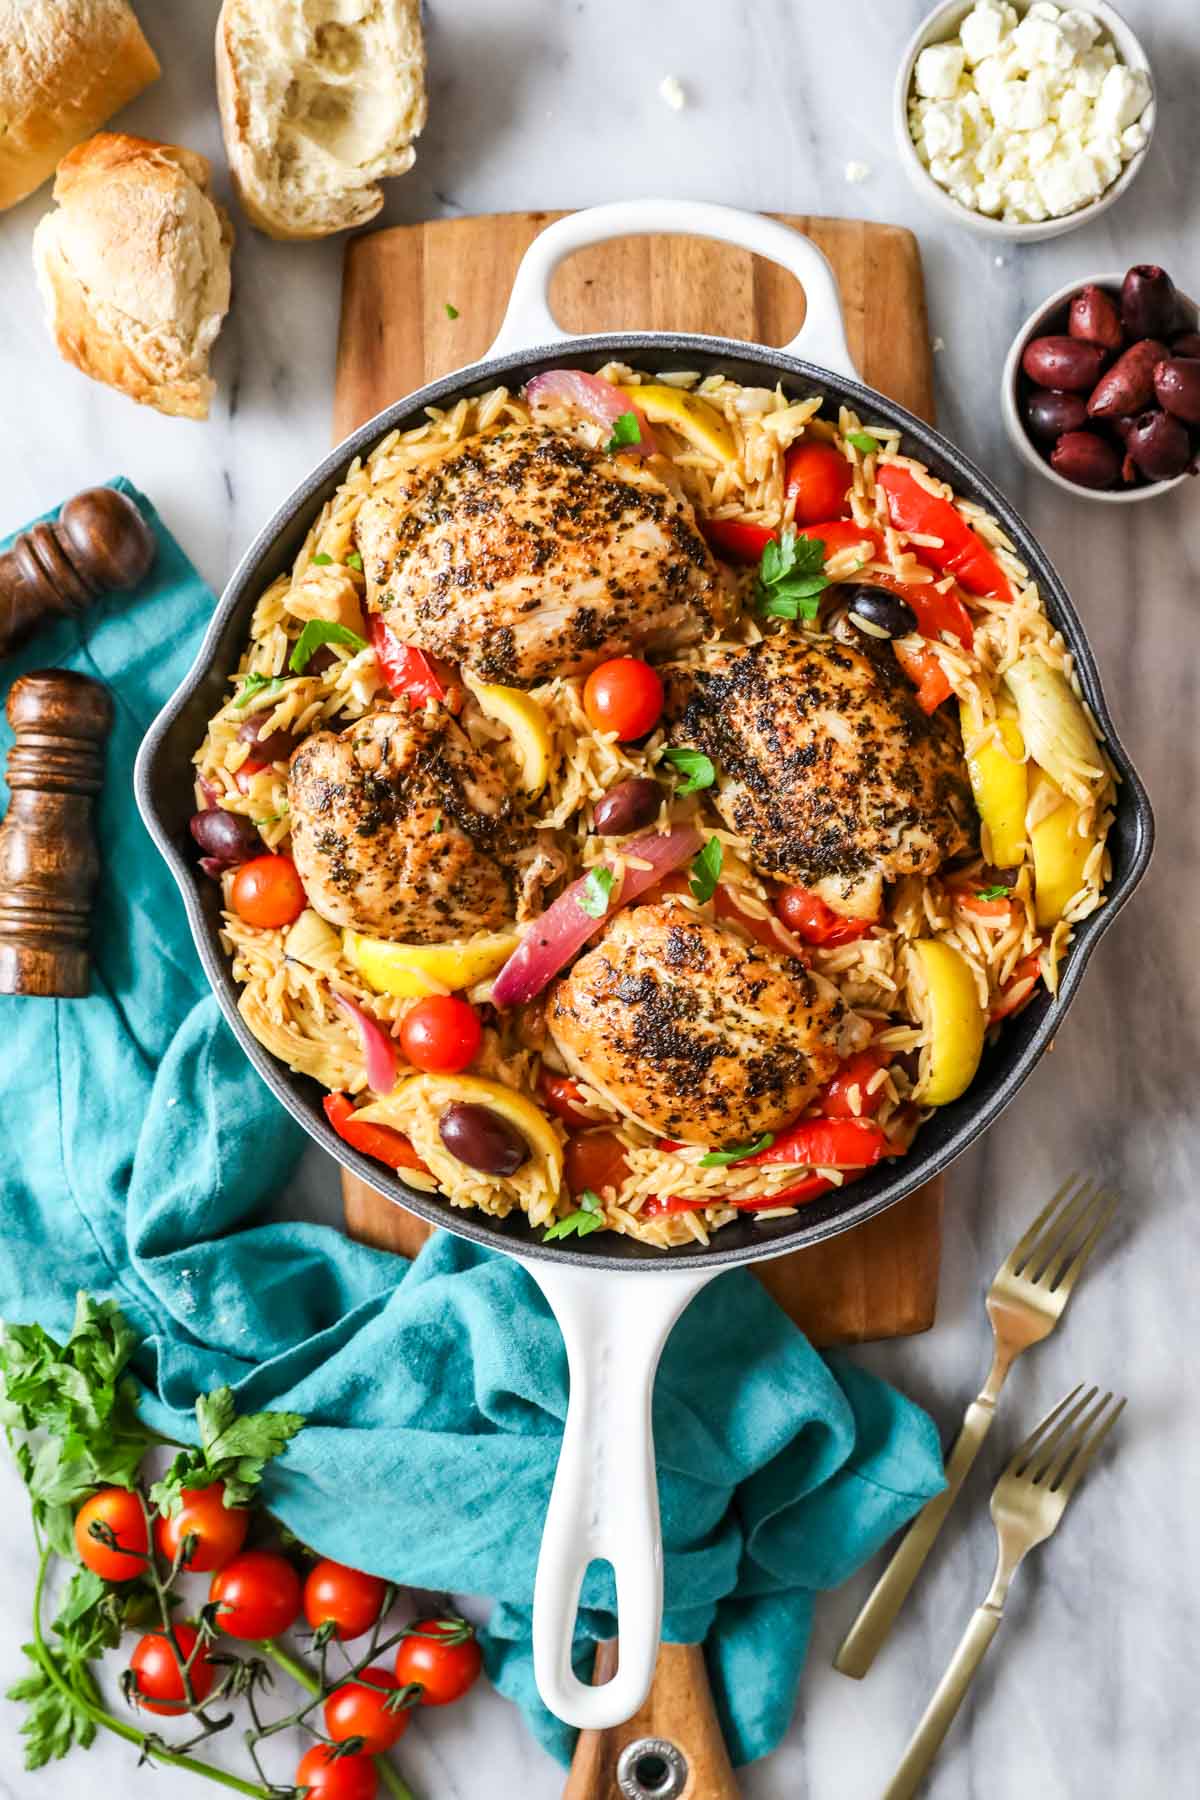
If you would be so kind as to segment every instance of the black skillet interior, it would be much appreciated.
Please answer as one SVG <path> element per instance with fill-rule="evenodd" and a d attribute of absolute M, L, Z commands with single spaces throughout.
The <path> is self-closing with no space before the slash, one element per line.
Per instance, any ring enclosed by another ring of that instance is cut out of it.
<path fill-rule="evenodd" d="M 1061 580 L 1023 522 L 983 474 L 936 431 L 874 391 L 774 351 L 731 341 L 671 334 L 592 336 L 546 350 L 515 353 L 448 376 L 389 408 L 332 451 L 264 527 L 236 571 L 216 610 L 191 672 L 150 730 L 139 754 L 135 780 L 140 811 L 180 886 L 200 958 L 228 1022 L 256 1070 L 307 1131 L 344 1166 L 425 1219 L 496 1248 L 616 1269 L 725 1266 L 780 1254 L 836 1234 L 883 1210 L 942 1170 L 994 1121 L 1034 1068 L 1057 1029 L 1098 940 L 1145 872 L 1153 846 L 1153 816 L 1146 792 L 1114 733 L 1090 648 Z M 1048 613 L 1072 647 L 1081 682 L 1121 778 L 1110 844 L 1113 872 L 1106 905 L 1077 927 L 1055 1000 L 1045 994 L 1008 1026 L 988 1049 L 970 1091 L 924 1125 L 909 1156 L 808 1204 L 791 1218 L 757 1222 L 751 1214 L 723 1228 L 711 1244 L 664 1252 L 623 1237 L 600 1233 L 570 1245 L 543 1246 L 521 1214 L 499 1221 L 408 1188 L 378 1164 L 353 1152 L 328 1126 L 321 1108 L 322 1091 L 312 1079 L 292 1073 L 260 1046 L 237 1012 L 238 989 L 219 943 L 219 889 L 198 870 L 186 825 L 194 806 L 192 759 L 210 717 L 225 701 L 260 591 L 292 562 L 315 516 L 341 480 L 349 463 L 393 428 L 419 424 L 423 409 L 504 384 L 514 388 L 544 369 L 566 363 L 595 370 L 614 358 L 658 372 L 683 368 L 724 374 L 746 385 L 783 385 L 796 398 L 817 394 L 852 405 L 864 419 L 890 420 L 905 434 L 903 448 L 997 517 L 1038 581 Z"/>

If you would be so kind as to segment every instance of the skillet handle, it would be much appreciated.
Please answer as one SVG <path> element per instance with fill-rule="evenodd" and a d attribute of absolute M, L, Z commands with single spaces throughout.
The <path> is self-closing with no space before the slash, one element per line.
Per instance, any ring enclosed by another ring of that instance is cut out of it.
<path fill-rule="evenodd" d="M 659 1648 L 663 1601 L 662 1549 L 651 1419 L 652 1384 L 662 1348 L 677 1317 L 715 1272 L 615 1274 L 564 1263 L 522 1258 L 523 1265 L 545 1294 L 566 1342 L 570 1386 L 561 1452 L 546 1517 L 534 1589 L 533 1636 L 535 1678 L 543 1702 L 562 1720 L 577 1727 L 603 1730 L 624 1722 L 638 1710 L 650 1689 Z M 592 1558 L 607 1559 L 615 1574 L 620 1658 L 613 1678 L 599 1688 L 578 1680 L 570 1661 L 583 1574 Z"/>
<path fill-rule="evenodd" d="M 806 311 L 801 329 L 780 353 L 803 358 L 851 380 L 860 380 L 847 347 L 837 281 L 829 262 L 813 242 L 798 231 L 764 215 L 704 202 L 660 199 L 613 202 L 570 214 L 549 225 L 531 244 L 518 267 L 504 320 L 487 356 L 575 341 L 554 319 L 548 300 L 550 281 L 559 263 L 579 249 L 624 236 L 659 234 L 705 237 L 733 244 L 783 266 L 797 279 L 805 291 Z"/>

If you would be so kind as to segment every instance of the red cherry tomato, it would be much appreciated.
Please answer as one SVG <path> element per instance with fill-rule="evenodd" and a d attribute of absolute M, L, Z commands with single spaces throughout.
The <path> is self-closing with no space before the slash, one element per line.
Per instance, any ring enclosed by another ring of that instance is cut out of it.
<path fill-rule="evenodd" d="M 604 662 L 587 677 L 583 697 L 584 707 L 591 724 L 600 732 L 616 732 L 622 742 L 645 736 L 655 726 L 661 714 L 664 699 L 662 683 L 657 673 L 649 664 L 638 658 L 622 657 Z"/>
<path fill-rule="evenodd" d="M 417 1621 L 398 1647 L 395 1665 L 396 1680 L 403 1686 L 416 1683 L 421 1687 L 420 1705 L 439 1706 L 454 1703 L 467 1692 L 479 1675 L 482 1665 L 482 1656 L 472 1627 L 462 1620 L 432 1620 Z"/>
<path fill-rule="evenodd" d="M 465 1070 L 478 1054 L 482 1038 L 482 1027 L 476 1010 L 466 1001 L 454 995 L 434 995 L 418 1001 L 404 1017 L 400 1030 L 400 1045 L 406 1059 L 417 1068 L 433 1073 L 457 1073 Z"/>
<path fill-rule="evenodd" d="M 872 1117 L 879 1109 L 884 1097 L 882 1085 L 869 1093 L 868 1086 L 880 1069 L 885 1068 L 890 1059 L 887 1053 L 868 1048 L 845 1059 L 818 1099 L 822 1117 L 833 1118 Z M 859 1092 L 857 1114 L 851 1102 L 851 1090 L 856 1088 Z"/>
<path fill-rule="evenodd" d="M 166 1633 L 148 1633 L 140 1639 L 130 1659 L 130 1667 L 137 1677 L 133 1703 L 147 1712 L 162 1715 L 177 1715 L 187 1710 L 188 1704 L 182 1670 Z M 213 1689 L 217 1670 L 202 1647 L 187 1671 L 194 1701 L 201 1705 Z M 179 1656 L 186 1663 L 197 1642 L 197 1632 L 190 1625 L 180 1622 L 173 1625 L 172 1629 Z"/>
<path fill-rule="evenodd" d="M 764 947 L 785 954 L 794 954 L 793 945 L 785 940 L 785 935 L 780 928 L 781 922 L 770 915 L 762 916 L 744 910 L 738 899 L 739 890 L 722 883 L 716 889 L 713 896 L 714 914 L 719 919 L 727 919 L 737 924 L 758 943 Z"/>
<path fill-rule="evenodd" d="M 365 1753 L 337 1757 L 334 1747 L 319 1742 L 307 1752 L 297 1767 L 295 1785 L 302 1790 L 307 1789 L 313 1800 L 375 1800 L 378 1790 L 378 1776 L 370 1755 Z"/>
<path fill-rule="evenodd" d="M 775 900 L 776 909 L 785 926 L 806 943 L 822 946 L 833 946 L 857 940 L 867 934 L 872 928 L 874 921 L 849 918 L 838 913 L 819 897 L 801 885 L 792 885 L 784 888 Z"/>
<path fill-rule="evenodd" d="M 371 1667 L 367 1669 L 356 1679 L 336 1688 L 325 1701 L 324 1714 L 326 1731 L 337 1742 L 344 1742 L 352 1738 L 362 1738 L 362 1754 L 373 1755 L 385 1752 L 399 1740 L 411 1722 L 411 1711 L 407 1709 L 389 1710 L 386 1704 L 389 1694 L 397 1692 L 400 1685 L 387 1669 Z"/>
<path fill-rule="evenodd" d="M 322 1559 L 312 1567 L 304 1584 L 303 1602 L 306 1619 L 314 1629 L 331 1620 L 336 1625 L 336 1637 L 343 1640 L 356 1638 L 370 1629 L 378 1619 L 385 1599 L 387 1584 L 380 1578 L 328 1559 Z"/>
<path fill-rule="evenodd" d="M 183 1489 L 181 1510 L 172 1517 L 156 1519 L 154 1527 L 155 1543 L 159 1556 L 169 1563 L 173 1562 L 185 1538 L 194 1534 L 196 1543 L 191 1555 L 183 1566 L 193 1572 L 215 1571 L 226 1565 L 243 1547 L 250 1521 L 250 1509 L 224 1505 L 224 1484 L 217 1482 L 203 1489 Z"/>
<path fill-rule="evenodd" d="M 149 1542 L 146 1521 L 137 1495 L 126 1489 L 110 1487 L 98 1490 L 85 1501 L 74 1521 L 74 1541 L 79 1554 L 86 1567 L 107 1581 L 120 1582 L 145 1573 Z M 99 1536 L 93 1534 L 93 1526 L 100 1532 Z"/>
<path fill-rule="evenodd" d="M 605 1188 L 619 1189 L 629 1173 L 624 1146 L 612 1131 L 588 1131 L 569 1137 L 564 1156 L 564 1173 L 569 1192 L 576 1200 L 587 1189 L 601 1195 Z"/>
<path fill-rule="evenodd" d="M 307 904 L 306 896 L 292 859 L 285 854 L 265 854 L 242 864 L 234 877 L 231 893 L 233 909 L 244 922 L 255 927 L 269 929 L 289 925 L 297 919 Z"/>
<path fill-rule="evenodd" d="M 844 514 L 846 497 L 852 483 L 852 472 L 848 460 L 830 444 L 813 441 L 796 444 L 787 454 L 784 470 L 785 497 L 794 500 L 794 520 L 799 527 L 839 518 Z"/>
<path fill-rule="evenodd" d="M 216 1623 L 229 1635 L 246 1640 L 273 1638 L 290 1627 L 300 1614 L 302 1595 L 300 1579 L 291 1563 L 279 1553 L 252 1549 L 238 1554 L 214 1576 L 209 1593 L 210 1601 L 217 1603 Z"/>
<path fill-rule="evenodd" d="M 542 1104 L 570 1130 L 577 1130 L 603 1116 L 585 1106 L 579 1084 L 572 1078 L 556 1074 L 543 1066 L 538 1077 L 538 1093 Z"/>

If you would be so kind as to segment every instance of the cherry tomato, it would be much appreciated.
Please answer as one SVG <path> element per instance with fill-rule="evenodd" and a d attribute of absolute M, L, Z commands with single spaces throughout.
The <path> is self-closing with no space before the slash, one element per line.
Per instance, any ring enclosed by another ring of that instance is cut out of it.
<path fill-rule="evenodd" d="M 432 1620 L 418 1621 L 398 1647 L 395 1665 L 396 1680 L 403 1686 L 415 1683 L 421 1687 L 420 1704 L 426 1706 L 448 1705 L 461 1698 L 476 1681 L 482 1666 L 482 1656 L 472 1627 L 463 1620 Z"/>
<path fill-rule="evenodd" d="M 312 1567 L 304 1584 L 303 1601 L 305 1616 L 314 1629 L 331 1620 L 336 1626 L 335 1634 L 341 1641 L 361 1636 L 375 1624 L 383 1607 L 387 1585 L 382 1579 L 329 1559 L 322 1559 Z"/>
<path fill-rule="evenodd" d="M 822 1116 L 830 1118 L 872 1117 L 879 1109 L 884 1098 L 883 1085 L 868 1093 L 868 1085 L 879 1071 L 888 1065 L 888 1053 L 868 1048 L 846 1058 L 819 1098 Z M 858 1112 L 851 1103 L 851 1091 L 858 1088 Z"/>
<path fill-rule="evenodd" d="M 250 1523 L 250 1509 L 224 1505 L 224 1484 L 217 1482 L 203 1489 L 183 1489 L 181 1510 L 172 1517 L 160 1517 L 154 1521 L 154 1539 L 157 1552 L 168 1564 L 173 1562 L 186 1536 L 194 1535 L 197 1541 L 191 1555 L 182 1566 L 193 1572 L 208 1572 L 220 1569 L 242 1548 Z"/>
<path fill-rule="evenodd" d="M 384 1753 L 400 1739 L 411 1721 L 411 1711 L 407 1709 L 389 1710 L 386 1704 L 388 1694 L 397 1692 L 400 1684 L 387 1669 L 373 1667 L 367 1669 L 356 1679 L 334 1689 L 325 1702 L 324 1715 L 326 1731 L 338 1743 L 353 1738 L 362 1738 L 362 1754 L 371 1755 Z"/>
<path fill-rule="evenodd" d="M 643 736 L 655 726 L 661 714 L 664 699 L 662 683 L 657 673 L 649 664 L 638 658 L 623 657 L 604 662 L 588 676 L 584 689 L 584 707 L 591 724 L 601 732 L 616 732 L 620 741 L 629 741 Z"/>
<path fill-rule="evenodd" d="M 277 928 L 294 923 L 307 904 L 306 896 L 292 859 L 285 854 L 264 854 L 239 866 L 232 885 L 232 905 L 239 917 L 247 924 L 264 929 Z"/>
<path fill-rule="evenodd" d="M 428 1172 L 425 1165 L 405 1136 L 393 1128 L 360 1119 L 348 1095 L 341 1093 L 330 1093 L 323 1098 L 323 1108 L 332 1127 L 339 1136 L 353 1147 L 395 1169 L 412 1168 Z"/>
<path fill-rule="evenodd" d="M 74 1521 L 75 1544 L 84 1565 L 105 1580 L 119 1582 L 131 1579 L 145 1572 L 149 1543 L 146 1521 L 137 1495 L 129 1490 L 109 1486 L 99 1490 L 85 1501 Z M 92 1535 L 93 1524 L 102 1529 L 103 1537 Z M 108 1547 L 114 1537 L 116 1548 Z"/>
<path fill-rule="evenodd" d="M 781 922 L 770 915 L 762 916 L 744 910 L 738 899 L 739 890 L 722 883 L 716 888 L 713 898 L 715 918 L 733 921 L 763 947 L 789 955 L 797 953 L 794 945 L 786 941 Z"/>
<path fill-rule="evenodd" d="M 776 909 L 785 926 L 806 943 L 822 946 L 832 946 L 855 941 L 868 933 L 875 922 L 847 917 L 839 914 L 819 897 L 801 885 L 791 885 L 783 889 L 776 899 Z"/>
<path fill-rule="evenodd" d="M 400 1030 L 401 1048 L 406 1059 L 417 1068 L 433 1073 L 457 1073 L 466 1069 L 478 1054 L 482 1037 L 482 1027 L 476 1010 L 466 1001 L 454 995 L 434 995 L 418 1001 L 404 1017 Z"/>
<path fill-rule="evenodd" d="M 538 1077 L 538 1093 L 542 1104 L 570 1130 L 577 1130 L 603 1116 L 587 1107 L 583 1100 L 580 1085 L 573 1079 L 553 1072 L 543 1066 Z"/>
<path fill-rule="evenodd" d="M 602 1195 L 604 1188 L 619 1188 L 629 1173 L 624 1146 L 612 1131 L 588 1131 L 569 1137 L 564 1156 L 564 1174 L 569 1191 L 576 1200 L 586 1189 Z"/>
<path fill-rule="evenodd" d="M 845 501 L 853 479 L 849 461 L 830 444 L 813 441 L 796 444 L 787 454 L 784 471 L 785 497 L 794 500 L 794 518 L 797 525 L 808 525 L 841 517 L 845 510 Z"/>
<path fill-rule="evenodd" d="M 307 1752 L 297 1767 L 295 1785 L 302 1790 L 306 1788 L 314 1800 L 375 1800 L 378 1790 L 378 1776 L 370 1755 L 365 1753 L 338 1756 L 332 1746 L 319 1742 Z"/>
<path fill-rule="evenodd" d="M 290 1627 L 300 1613 L 302 1598 L 300 1579 L 291 1563 L 280 1553 L 252 1549 L 238 1554 L 215 1575 L 210 1587 L 209 1600 L 217 1603 L 217 1624 L 229 1635 L 242 1639 L 255 1640 L 275 1637 Z"/>
<path fill-rule="evenodd" d="M 177 1715 L 187 1710 L 188 1704 L 182 1671 L 170 1641 L 164 1632 L 145 1634 L 137 1643 L 130 1660 L 130 1667 L 138 1678 L 132 1702 L 145 1711 L 161 1715 Z M 201 1705 L 213 1689 L 217 1670 L 203 1647 L 189 1667 L 188 1677 L 195 1702 Z M 197 1631 L 189 1625 L 181 1622 L 173 1625 L 172 1629 L 179 1656 L 186 1663 L 197 1642 Z"/>

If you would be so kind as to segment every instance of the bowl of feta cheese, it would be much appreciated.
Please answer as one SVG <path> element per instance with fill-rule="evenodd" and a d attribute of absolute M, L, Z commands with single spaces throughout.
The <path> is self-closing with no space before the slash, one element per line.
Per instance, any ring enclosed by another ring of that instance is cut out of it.
<path fill-rule="evenodd" d="M 1021 241 L 1045 239 L 1072 230 L 1112 204 L 1137 176 L 1154 130 L 1155 106 L 1149 63 L 1137 38 L 1121 17 L 1106 3 L 1062 8 L 1043 0 L 1022 9 L 1002 0 L 948 0 L 928 16 L 907 47 L 895 90 L 894 125 L 900 157 L 915 187 L 930 203 L 983 234 Z"/>

